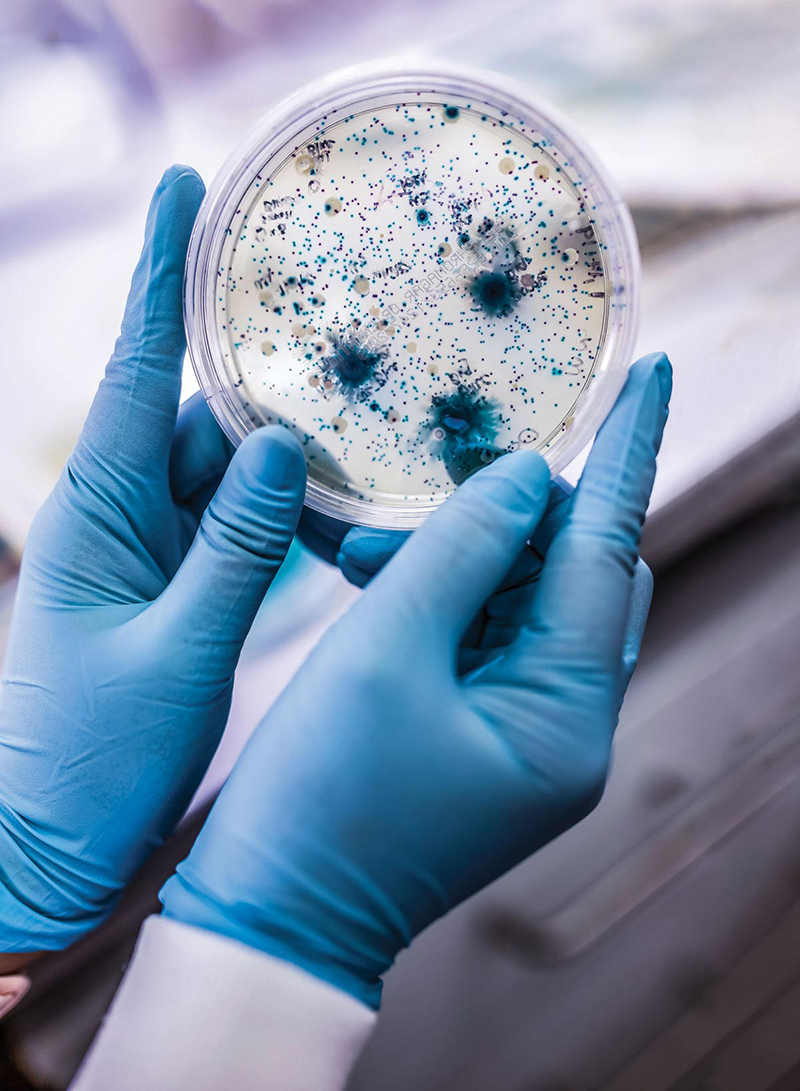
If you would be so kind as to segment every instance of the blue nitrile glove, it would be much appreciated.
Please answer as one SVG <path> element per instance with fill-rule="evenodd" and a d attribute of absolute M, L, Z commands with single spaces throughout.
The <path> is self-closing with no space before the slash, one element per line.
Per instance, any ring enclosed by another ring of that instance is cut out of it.
<path fill-rule="evenodd" d="M 234 670 L 243 640 L 294 535 L 304 495 L 305 467 L 301 446 L 283 429 L 264 429 L 248 438 L 237 451 L 212 501 L 214 464 L 231 456 L 220 432 L 193 403 L 176 423 L 184 348 L 181 296 L 186 247 L 204 186 L 189 168 L 173 167 L 164 176 L 150 205 L 143 254 L 135 271 L 121 334 L 81 436 L 54 491 L 35 520 L 25 550 L 0 699 L 0 951 L 17 952 L 61 948 L 104 919 L 126 881 L 180 818 L 212 757 L 228 715 Z"/>
<path fill-rule="evenodd" d="M 327 534 L 328 550 L 335 544 L 337 565 L 350 583 L 362 588 L 366 587 L 409 537 L 411 532 L 382 530 L 338 524 L 344 531 L 322 529 L 317 522 L 314 529 L 315 540 L 321 534 Z M 570 498 L 574 490 L 568 482 L 557 477 L 551 484 L 545 513 L 530 539 L 529 546 L 501 586 L 509 592 L 505 596 L 506 606 L 514 587 L 516 598 L 531 592 L 521 590 L 537 580 L 550 543 L 568 514 Z M 637 662 L 653 591 L 653 576 L 647 564 L 639 557 L 634 571 L 623 658 L 624 674 L 626 688 Z M 469 630 L 465 636 L 463 655 L 469 656 L 471 634 Z M 304 509 L 299 527 L 308 526 L 308 509 Z M 483 609 L 475 622 L 479 632 L 483 622 Z M 321 556 L 321 548 L 314 539 L 313 545 Z M 313 513 L 318 521 L 327 518 Z"/>
<path fill-rule="evenodd" d="M 189 856 L 161 893 L 169 917 L 227 936 L 291 962 L 374 1006 L 379 1000 L 380 978 L 400 949 L 427 925 L 586 815 L 602 795 L 617 717 L 631 664 L 625 648 L 638 546 L 671 388 L 670 362 L 660 353 L 637 362 L 591 453 L 582 478 L 541 563 L 526 547 L 548 504 L 549 474 L 543 458 L 532 452 L 511 453 L 471 478 L 399 550 L 352 608 L 326 635 L 250 740 Z"/>

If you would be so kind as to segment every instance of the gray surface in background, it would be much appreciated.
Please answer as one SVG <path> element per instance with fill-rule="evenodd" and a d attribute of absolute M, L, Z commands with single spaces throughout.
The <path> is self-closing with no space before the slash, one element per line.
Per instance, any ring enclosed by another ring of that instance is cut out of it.
<path fill-rule="evenodd" d="M 797 321 L 797 301 L 800 295 L 800 212 L 795 210 L 742 218 L 703 229 L 702 221 L 643 247 L 643 319 L 637 349 L 642 353 L 656 346 L 667 351 L 675 367 L 674 390 L 643 547 L 652 564 L 663 564 L 780 492 L 800 477 L 800 332 Z"/>

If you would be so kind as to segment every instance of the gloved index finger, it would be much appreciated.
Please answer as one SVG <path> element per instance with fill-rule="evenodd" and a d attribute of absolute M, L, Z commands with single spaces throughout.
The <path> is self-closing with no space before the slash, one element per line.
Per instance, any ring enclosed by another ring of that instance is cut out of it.
<path fill-rule="evenodd" d="M 181 368 L 185 345 L 182 306 L 182 290 L 185 260 L 191 231 L 205 189 L 199 175 L 189 167 L 175 166 L 166 171 L 151 200 L 142 252 L 133 276 L 119 338 L 93 402 L 75 453 L 76 460 L 97 461 L 105 465 L 145 467 L 158 462 L 166 466 L 180 396 Z"/>
<path fill-rule="evenodd" d="M 652 354 L 633 365 L 624 389 L 596 439 L 570 507 L 568 517 L 550 545 L 531 612 L 529 634 L 556 633 L 562 654 L 570 647 L 577 655 L 608 656 L 615 665 L 620 660 L 629 610 L 632 581 L 642 527 L 655 475 L 655 462 L 667 416 L 671 384 L 671 366 L 665 354 Z"/>

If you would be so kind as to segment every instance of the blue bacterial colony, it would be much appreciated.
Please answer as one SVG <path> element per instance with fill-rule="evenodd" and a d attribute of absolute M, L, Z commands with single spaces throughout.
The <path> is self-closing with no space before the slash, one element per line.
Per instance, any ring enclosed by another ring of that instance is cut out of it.
<path fill-rule="evenodd" d="M 589 201 L 559 162 L 558 151 L 525 130 L 524 123 L 471 105 L 429 101 L 430 95 L 349 114 L 329 114 L 310 137 L 278 156 L 255 176 L 230 229 L 218 280 L 217 321 L 225 364 L 241 408 L 253 424 L 277 422 L 293 430 L 305 446 L 310 475 L 333 494 L 386 505 L 421 504 L 447 493 L 475 470 L 516 447 L 546 448 L 571 425 L 602 340 L 608 297 L 602 246 L 595 233 Z"/>

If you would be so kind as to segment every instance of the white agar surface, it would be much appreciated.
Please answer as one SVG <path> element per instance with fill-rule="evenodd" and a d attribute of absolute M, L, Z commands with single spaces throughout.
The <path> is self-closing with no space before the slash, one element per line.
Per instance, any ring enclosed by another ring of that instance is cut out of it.
<path fill-rule="evenodd" d="M 573 423 L 604 335 L 609 295 L 601 242 L 596 238 L 588 195 L 580 192 L 558 161 L 558 149 L 546 147 L 520 125 L 471 107 L 426 98 L 373 106 L 320 125 L 313 138 L 285 151 L 255 177 L 241 202 L 217 281 L 216 316 L 222 352 L 234 395 L 253 424 L 280 423 L 292 429 L 305 446 L 310 476 L 333 493 L 379 504 L 429 505 L 482 465 L 519 446 L 545 450 Z"/>

